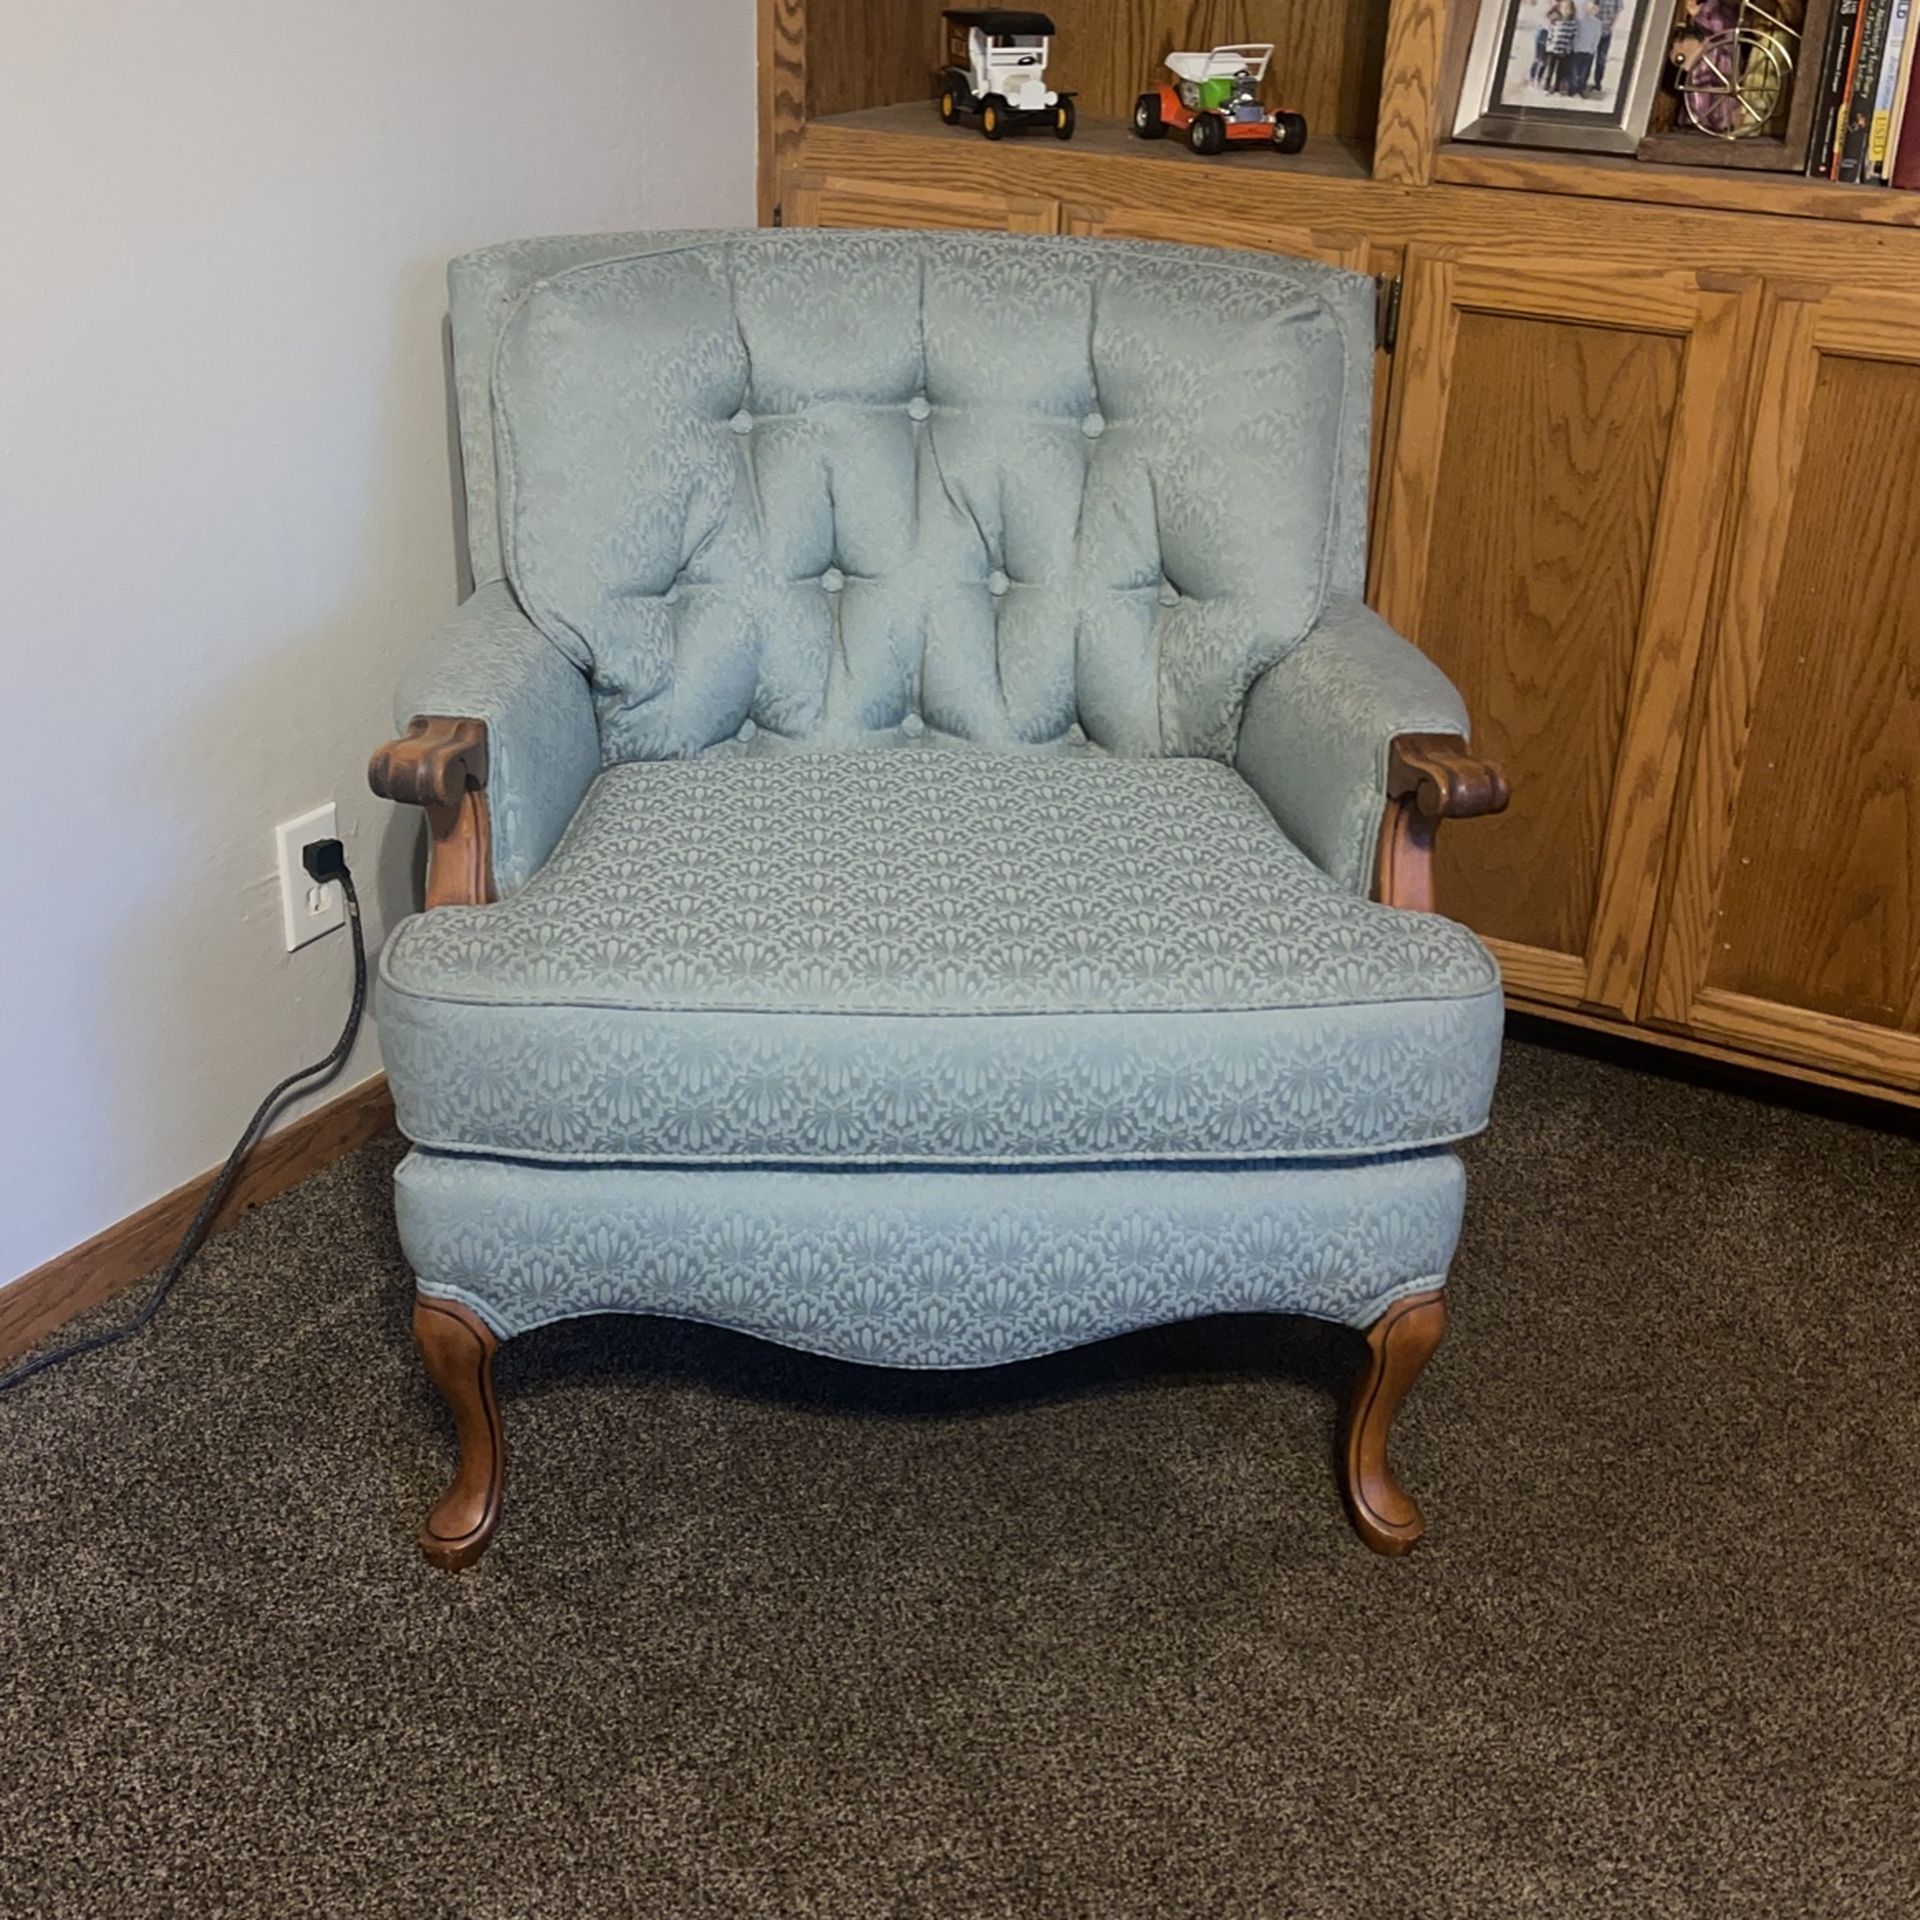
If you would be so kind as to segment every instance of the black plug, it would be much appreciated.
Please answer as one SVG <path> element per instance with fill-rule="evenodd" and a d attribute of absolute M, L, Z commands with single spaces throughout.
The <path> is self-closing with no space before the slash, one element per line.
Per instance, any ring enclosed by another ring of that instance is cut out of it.
<path fill-rule="evenodd" d="M 337 837 L 308 842 L 302 847 L 302 862 L 309 876 L 317 883 L 325 883 L 343 878 L 348 871 L 343 844 Z"/>

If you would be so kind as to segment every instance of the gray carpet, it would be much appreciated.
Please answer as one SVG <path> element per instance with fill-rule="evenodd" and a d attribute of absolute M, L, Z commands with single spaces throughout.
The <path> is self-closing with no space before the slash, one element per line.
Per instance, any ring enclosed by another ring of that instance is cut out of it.
<path fill-rule="evenodd" d="M 1330 1470 L 1336 1410 L 1357 1346 L 1309 1323 L 1213 1322 L 991 1374 L 927 1379 L 866 1372 L 683 1326 L 586 1322 L 510 1345 L 499 1364 L 511 1460 L 507 1516 L 489 1558 L 462 1577 L 430 1571 L 412 1537 L 451 1460 L 446 1420 L 413 1360 L 382 1142 L 271 1205 L 211 1247 L 150 1335 L 0 1403 L 0 1915 L 925 1916 L 1906 1916 L 1920 1913 L 1919 1145 L 1912 1138 L 1521 1043 L 1511 1048 L 1493 1133 L 1478 1145 L 1449 1339 L 1400 1418 L 1398 1458 L 1432 1525 L 1411 1561 L 1376 1560 L 1348 1532 Z"/>

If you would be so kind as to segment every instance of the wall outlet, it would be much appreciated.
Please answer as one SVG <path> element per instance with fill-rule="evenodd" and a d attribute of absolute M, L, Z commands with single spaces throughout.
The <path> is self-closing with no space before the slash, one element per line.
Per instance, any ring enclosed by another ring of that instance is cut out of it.
<path fill-rule="evenodd" d="M 289 953 L 346 923 L 344 894 L 338 882 L 317 883 L 308 876 L 302 860 L 302 848 L 314 841 L 338 837 L 335 804 L 330 802 L 274 829 L 286 949 Z"/>

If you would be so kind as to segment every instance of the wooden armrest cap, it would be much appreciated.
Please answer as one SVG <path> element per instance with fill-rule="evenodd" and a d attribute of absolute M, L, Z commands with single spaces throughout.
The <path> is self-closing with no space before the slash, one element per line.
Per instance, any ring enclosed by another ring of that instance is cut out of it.
<path fill-rule="evenodd" d="M 1462 736 L 1442 734 L 1405 734 L 1394 737 L 1390 747 L 1387 792 L 1390 799 L 1412 798 L 1418 813 L 1430 819 L 1473 817 L 1503 812 L 1510 798 L 1508 783 L 1497 765 L 1473 752 Z"/>
<path fill-rule="evenodd" d="M 439 716 L 415 716 L 403 736 L 380 747 L 371 757 L 368 773 L 370 787 L 377 795 L 403 804 L 452 806 L 470 789 L 485 789 L 488 771 L 487 723 L 476 719 Z"/>

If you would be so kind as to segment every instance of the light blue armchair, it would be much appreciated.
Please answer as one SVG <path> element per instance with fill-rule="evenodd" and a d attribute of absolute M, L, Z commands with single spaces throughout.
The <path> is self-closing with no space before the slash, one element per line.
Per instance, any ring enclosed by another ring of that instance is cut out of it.
<path fill-rule="evenodd" d="M 430 1559 L 457 1567 L 482 1552 L 497 1521 L 504 1461 L 490 1366 L 498 1341 L 569 1316 L 617 1311 L 692 1317 L 851 1361 L 936 1369 L 1005 1363 L 1144 1326 L 1222 1312 L 1308 1313 L 1361 1329 L 1369 1345 L 1345 1440 L 1346 1490 L 1360 1533 L 1383 1552 L 1410 1547 L 1422 1522 L 1385 1463 L 1391 1415 L 1438 1339 L 1464 1187 L 1453 1145 L 1485 1123 L 1503 1014 L 1497 969 L 1470 933 L 1420 907 L 1435 820 L 1504 803 L 1499 775 L 1466 752 L 1462 703 L 1439 673 L 1361 605 L 1373 287 L 1360 277 L 1292 260 L 1082 240 L 918 233 L 749 232 L 607 236 L 496 247 L 454 264 L 452 310 L 475 592 L 404 678 L 375 790 L 426 807 L 433 837 L 427 911 L 396 928 L 379 965 L 379 1027 L 407 1156 L 396 1186 L 423 1358 L 455 1413 L 462 1464 L 422 1535 Z"/>

